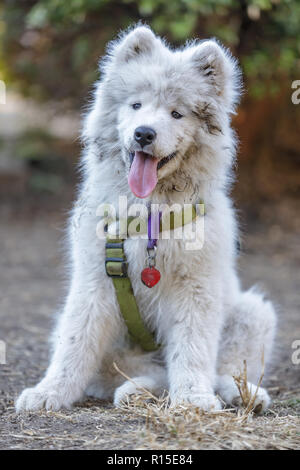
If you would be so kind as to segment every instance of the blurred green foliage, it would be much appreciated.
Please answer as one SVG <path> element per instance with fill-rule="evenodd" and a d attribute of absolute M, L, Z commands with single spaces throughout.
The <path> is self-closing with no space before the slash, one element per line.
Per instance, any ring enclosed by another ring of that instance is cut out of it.
<path fill-rule="evenodd" d="M 285 82 L 297 76 L 300 66 L 300 37 L 299 33 L 300 15 L 300 0 L 142 0 L 138 1 L 132 0 L 11 0 L 0 4 L 0 77 L 17 86 L 24 94 L 28 94 L 37 98 L 69 101 L 70 105 L 84 102 L 84 95 L 97 75 L 97 60 L 104 53 L 105 43 L 115 37 L 118 31 L 141 19 L 151 25 L 157 33 L 166 36 L 169 41 L 179 44 L 189 38 L 196 37 L 204 38 L 213 36 L 218 38 L 238 56 L 242 65 L 246 78 L 247 89 L 254 95 L 260 97 L 270 93 L 277 93 Z"/>
<path fill-rule="evenodd" d="M 18 158 L 27 161 L 37 162 L 45 158 L 50 159 L 53 155 L 53 146 L 55 139 L 44 129 L 39 129 L 34 128 L 27 130 L 18 137 L 15 142 L 16 150 L 16 154 Z"/>
<path fill-rule="evenodd" d="M 26 165 L 28 177 L 28 184 L 30 189 L 39 193 L 44 192 L 58 194 L 63 190 L 63 185 L 68 182 L 68 174 L 70 171 L 68 160 L 66 154 L 68 149 L 65 143 L 52 135 L 44 128 L 35 128 L 33 127 L 26 130 L 17 137 L 14 141 L 14 152 L 13 156 L 24 161 Z"/>

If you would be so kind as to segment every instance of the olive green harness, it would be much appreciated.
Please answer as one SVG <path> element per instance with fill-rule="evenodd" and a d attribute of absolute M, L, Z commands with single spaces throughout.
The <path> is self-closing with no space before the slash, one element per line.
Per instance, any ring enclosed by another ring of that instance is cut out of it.
<path fill-rule="evenodd" d="M 106 253 L 105 266 L 107 275 L 111 277 L 115 288 L 116 295 L 119 305 L 121 314 L 128 329 L 129 337 L 133 342 L 138 344 L 146 351 L 152 351 L 156 350 L 160 347 L 155 341 L 154 336 L 146 327 L 142 319 L 134 294 L 131 281 L 128 275 L 127 262 L 124 247 L 124 238 L 111 238 L 108 236 L 106 242 Z M 195 220 L 198 215 L 204 215 L 204 204 L 193 205 L 191 210 L 184 210 L 178 215 L 171 211 L 168 215 L 168 229 L 172 230 L 188 224 Z M 160 222 L 159 232 L 164 231 L 164 216 Z M 128 227 L 133 218 L 129 218 L 127 222 L 127 234 L 128 232 Z"/>

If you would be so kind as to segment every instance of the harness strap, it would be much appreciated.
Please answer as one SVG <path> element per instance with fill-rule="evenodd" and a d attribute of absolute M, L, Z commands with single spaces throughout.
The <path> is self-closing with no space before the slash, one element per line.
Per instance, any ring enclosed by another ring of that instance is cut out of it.
<path fill-rule="evenodd" d="M 116 239 L 107 239 L 106 248 L 106 260 L 105 262 L 107 275 L 111 277 L 115 288 L 116 295 L 120 308 L 121 313 L 128 329 L 129 335 L 132 341 L 139 344 L 145 351 L 154 351 L 160 347 L 155 341 L 154 337 L 145 326 L 139 311 L 132 287 L 132 285 L 127 273 L 127 265 L 126 256 L 124 250 L 124 240 Z"/>

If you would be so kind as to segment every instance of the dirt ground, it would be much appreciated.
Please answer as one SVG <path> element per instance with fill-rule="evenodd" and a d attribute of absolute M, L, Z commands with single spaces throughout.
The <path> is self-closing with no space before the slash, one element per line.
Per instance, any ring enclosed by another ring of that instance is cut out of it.
<path fill-rule="evenodd" d="M 101 449 L 188 448 L 188 441 L 180 444 L 180 439 L 175 443 L 157 431 L 157 440 L 148 434 L 145 416 L 141 413 L 114 410 L 112 404 L 95 400 L 78 405 L 71 411 L 30 413 L 24 416 L 17 416 L 14 411 L 14 400 L 24 387 L 33 386 L 42 376 L 48 363 L 48 347 L 47 340 L 54 321 L 55 313 L 64 296 L 62 260 L 64 251 L 60 242 L 64 220 L 64 214 L 38 214 L 27 217 L 4 212 L 1 219 L 0 252 L 1 259 L 0 282 L 1 288 L 0 311 L 0 340 L 5 340 L 7 347 L 7 363 L 0 366 L 0 449 Z M 249 444 L 249 448 L 300 448 L 300 366 L 292 363 L 292 342 L 300 338 L 299 310 L 300 306 L 300 273 L 299 216 L 296 208 L 288 217 L 288 224 L 275 215 L 266 217 L 266 222 L 249 223 L 244 226 L 243 248 L 240 263 L 240 271 L 246 288 L 256 282 L 263 286 L 276 303 L 279 314 L 279 325 L 273 369 L 265 381 L 274 400 L 273 408 L 265 418 L 255 418 L 247 432 L 256 433 L 256 424 L 261 426 L 263 420 L 267 423 L 270 438 L 253 446 Z M 227 436 L 226 444 L 217 439 L 207 444 L 204 438 L 196 437 L 190 441 L 192 448 L 247 448 L 247 441 L 241 437 L 233 443 Z M 282 435 L 284 426 L 290 423 L 294 424 L 292 428 Z M 280 438 L 281 445 L 273 443 L 276 432 Z M 212 421 L 208 433 L 213 434 L 214 426 Z"/>

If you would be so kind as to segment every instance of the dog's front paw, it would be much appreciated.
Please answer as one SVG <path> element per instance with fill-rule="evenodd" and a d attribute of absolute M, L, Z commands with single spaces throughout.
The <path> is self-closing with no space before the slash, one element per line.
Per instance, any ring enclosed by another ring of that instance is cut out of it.
<path fill-rule="evenodd" d="M 42 409 L 56 411 L 62 408 L 70 408 L 73 402 L 75 401 L 71 395 L 71 394 L 62 388 L 60 389 L 56 387 L 51 387 L 51 385 L 45 386 L 36 385 L 38 386 L 32 388 L 28 388 L 23 391 L 19 397 L 16 402 L 16 412 L 19 413 L 25 411 L 36 411 Z"/>
<path fill-rule="evenodd" d="M 212 393 L 200 392 L 192 389 L 188 391 L 183 391 L 171 394 L 171 407 L 173 408 L 179 405 L 190 404 L 194 406 L 198 407 L 203 411 L 217 411 L 222 409 L 221 403 L 216 396 Z"/>

